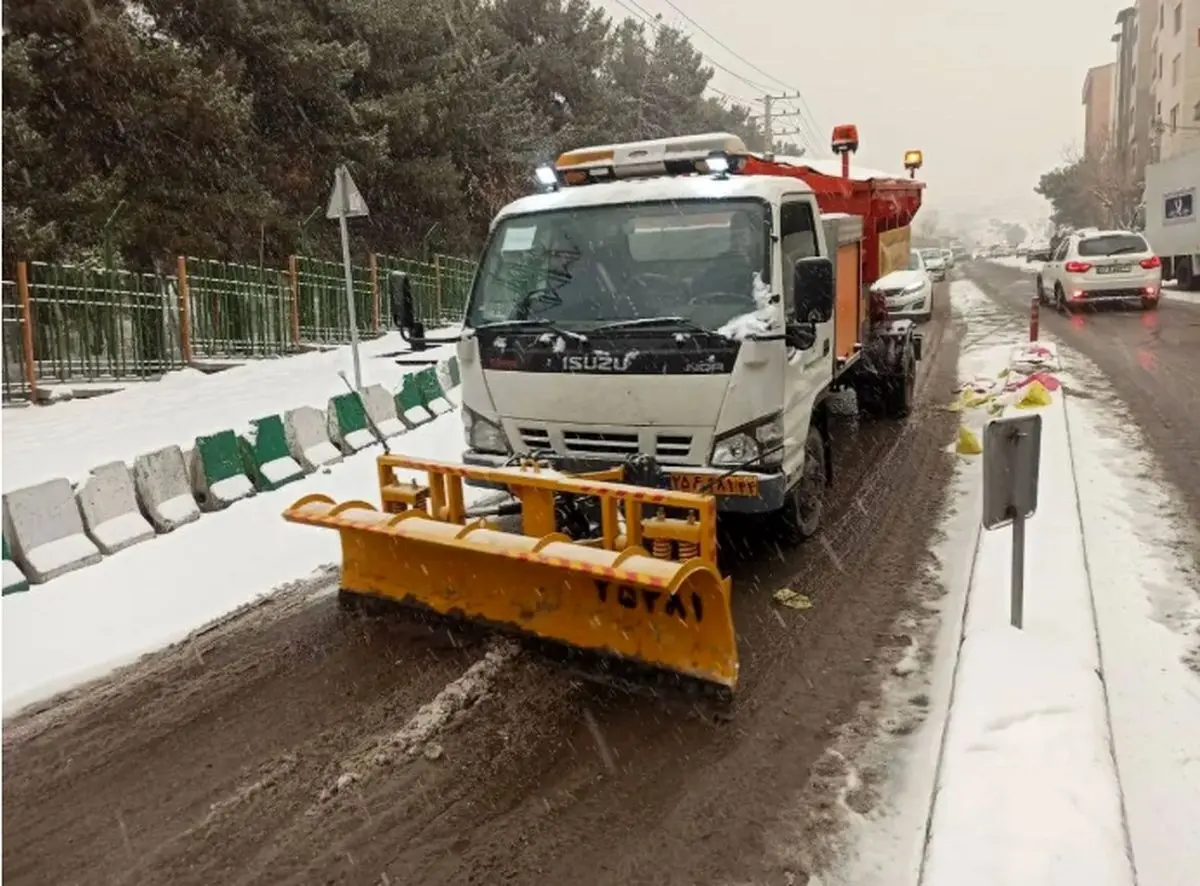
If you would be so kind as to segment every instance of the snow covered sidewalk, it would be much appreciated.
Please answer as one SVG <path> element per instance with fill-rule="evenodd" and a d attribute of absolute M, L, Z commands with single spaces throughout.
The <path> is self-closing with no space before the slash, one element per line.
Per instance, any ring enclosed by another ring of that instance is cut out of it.
<path fill-rule="evenodd" d="M 1043 421 L 1038 511 L 1028 522 L 1024 625 L 1021 631 L 1009 625 L 1010 530 L 980 534 L 973 568 L 921 882 L 933 886 L 1089 883 L 1122 886 L 1134 883 L 1127 853 L 1120 787 L 1115 769 L 1093 608 L 1083 544 L 1062 389 L 1048 391 L 1050 404 L 1039 409 Z M 1020 411 L 1013 403 L 1028 386 L 998 397 L 1006 413 Z M 1047 364 L 1046 388 L 1054 387 L 1056 366 Z"/>

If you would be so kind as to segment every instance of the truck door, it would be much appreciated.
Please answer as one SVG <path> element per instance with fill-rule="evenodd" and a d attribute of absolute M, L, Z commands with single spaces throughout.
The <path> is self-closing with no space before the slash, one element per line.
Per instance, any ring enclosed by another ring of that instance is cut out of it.
<path fill-rule="evenodd" d="M 831 377 L 833 324 L 832 320 L 815 326 L 815 339 L 812 347 L 804 350 L 789 349 L 786 356 L 784 386 L 784 417 L 785 433 L 789 439 L 798 441 L 798 447 L 802 450 L 813 401 L 818 392 L 825 387 Z M 794 262 L 800 258 L 821 255 L 820 243 L 813 203 L 809 195 L 788 195 L 783 198 L 780 209 L 781 281 L 787 319 L 803 322 L 806 318 L 795 314 L 796 306 L 793 271 Z"/>

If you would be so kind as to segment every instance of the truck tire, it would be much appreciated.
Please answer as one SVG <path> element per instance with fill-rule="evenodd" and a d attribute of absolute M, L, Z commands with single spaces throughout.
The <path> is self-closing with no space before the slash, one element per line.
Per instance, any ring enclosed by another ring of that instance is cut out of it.
<path fill-rule="evenodd" d="M 913 408 L 915 397 L 916 363 L 915 354 L 911 338 L 890 337 L 879 343 L 867 354 L 854 379 L 854 384 L 860 412 L 874 419 L 902 419 L 908 416 Z"/>
<path fill-rule="evenodd" d="M 826 459 L 826 444 L 819 430 L 810 424 L 806 440 L 804 465 L 799 480 L 790 492 L 784 508 L 779 514 L 784 537 L 788 544 L 797 544 L 811 538 L 819 529 L 823 514 L 828 478 Z"/>
<path fill-rule="evenodd" d="M 1194 273 L 1191 262 L 1189 258 L 1183 258 L 1176 261 L 1174 269 L 1178 286 L 1182 291 L 1191 291 L 1200 288 L 1200 275 Z"/>

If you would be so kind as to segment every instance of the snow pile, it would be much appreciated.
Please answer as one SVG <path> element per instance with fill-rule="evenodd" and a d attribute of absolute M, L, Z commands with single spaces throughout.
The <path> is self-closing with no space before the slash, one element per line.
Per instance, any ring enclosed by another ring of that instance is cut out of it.
<path fill-rule="evenodd" d="M 1011 535 L 1006 528 L 981 535 L 978 542 L 949 717 L 944 737 L 922 883 L 926 886 L 996 886 L 1080 883 L 1123 885 L 1133 882 L 1113 754 L 1090 589 L 1086 569 L 1069 441 L 1060 387 L 1050 381 L 1049 406 L 1039 409 L 1043 422 L 1038 512 L 1028 520 L 1023 630 L 1009 626 Z M 995 414 L 1021 412 L 1011 399 L 1029 386 L 1023 373 L 1013 370 L 988 382 L 988 412 Z M 1013 356 L 1013 366 L 1052 368 L 1053 349 L 1021 348 Z"/>
<path fill-rule="evenodd" d="M 779 297 L 771 292 L 769 286 L 765 284 L 758 272 L 753 272 L 752 293 L 756 307 L 755 310 L 735 317 L 722 326 L 718 331 L 719 335 L 739 341 L 759 335 L 768 335 L 777 330 L 775 310 Z"/>

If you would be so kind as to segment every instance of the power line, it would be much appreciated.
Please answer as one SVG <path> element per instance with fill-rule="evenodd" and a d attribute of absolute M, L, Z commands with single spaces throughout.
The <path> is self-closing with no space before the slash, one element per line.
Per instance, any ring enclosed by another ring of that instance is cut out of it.
<path fill-rule="evenodd" d="M 646 10 L 638 4 L 636 0 L 613 0 L 632 15 L 643 23 L 657 30 L 663 29 L 667 25 L 657 20 Z M 709 64 L 725 72 L 760 92 L 768 92 L 768 88 L 744 76 L 717 62 L 705 53 L 700 52 L 701 57 Z"/>
<path fill-rule="evenodd" d="M 817 128 L 815 117 L 812 113 L 801 91 L 795 87 L 781 80 L 743 56 L 709 31 L 693 18 L 685 12 L 672 0 L 662 0 L 666 4 L 701 33 L 732 56 L 740 61 L 754 71 L 768 78 L 784 89 L 795 93 L 794 98 L 798 99 L 801 103 L 803 110 L 799 115 L 801 119 L 801 126 L 810 127 L 809 136 L 816 145 L 821 143 L 816 134 Z"/>

